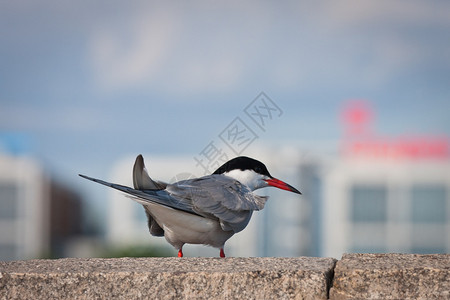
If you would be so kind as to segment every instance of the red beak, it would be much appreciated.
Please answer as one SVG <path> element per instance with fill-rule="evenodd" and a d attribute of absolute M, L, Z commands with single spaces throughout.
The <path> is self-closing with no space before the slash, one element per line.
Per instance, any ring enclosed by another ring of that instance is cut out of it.
<path fill-rule="evenodd" d="M 265 180 L 268 185 L 271 186 L 281 189 L 293 192 L 299 194 L 301 194 L 301 192 L 297 190 L 297 189 L 286 183 L 278 179 L 274 178 L 270 178 Z"/>

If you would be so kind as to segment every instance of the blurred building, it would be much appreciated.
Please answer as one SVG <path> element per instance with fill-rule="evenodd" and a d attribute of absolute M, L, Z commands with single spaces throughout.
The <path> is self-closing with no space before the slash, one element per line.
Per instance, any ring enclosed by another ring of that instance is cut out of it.
<path fill-rule="evenodd" d="M 316 229 L 316 250 L 318 255 L 337 257 L 346 252 L 391 252 L 414 253 L 450 253 L 450 146 L 448 138 L 432 136 L 416 136 L 411 134 L 406 137 L 389 137 L 374 133 L 372 123 L 373 113 L 366 102 L 353 102 L 344 111 L 343 117 L 344 127 L 344 137 L 341 144 L 341 153 L 337 158 L 305 165 L 300 168 L 311 191 L 307 196 L 316 208 L 316 219 L 321 220 Z"/>
<path fill-rule="evenodd" d="M 49 182 L 50 202 L 49 218 L 50 226 L 49 230 L 50 238 L 50 256 L 55 257 L 80 256 L 85 256 L 79 251 L 74 251 L 74 244 L 79 244 L 87 239 L 81 237 L 86 234 L 86 233 L 83 227 L 83 209 L 81 196 L 74 190 L 65 185 L 54 180 Z M 93 255 L 95 253 L 89 253 L 89 255 Z"/>
<path fill-rule="evenodd" d="M 41 167 L 33 160 L 29 158 L 16 156 L 0 155 L 0 260 L 11 260 L 40 257 L 49 252 L 50 248 L 49 217 L 49 192 L 45 176 Z"/>
<path fill-rule="evenodd" d="M 0 260 L 12 260 L 51 257 L 64 257 L 64 244 L 74 236 L 81 233 L 81 199 L 76 193 L 63 185 L 51 179 L 39 162 L 30 156 L 22 154 L 23 143 L 17 143 L 13 135 L 0 136 Z"/>
<path fill-rule="evenodd" d="M 450 196 L 450 161 L 390 161 L 375 159 L 340 159 L 324 164 L 308 164 L 301 167 L 302 172 L 307 179 L 303 181 L 309 184 L 305 194 L 314 209 L 315 222 L 311 229 L 314 233 L 314 255 L 339 257 L 346 252 L 390 252 L 413 253 L 450 253 Z"/>

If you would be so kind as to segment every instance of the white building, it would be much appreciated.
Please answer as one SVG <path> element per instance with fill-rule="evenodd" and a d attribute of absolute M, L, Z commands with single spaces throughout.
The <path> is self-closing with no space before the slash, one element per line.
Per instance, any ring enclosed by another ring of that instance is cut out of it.
<path fill-rule="evenodd" d="M 390 252 L 413 253 L 450 253 L 450 161 L 398 161 L 394 162 L 374 160 L 360 160 L 340 159 L 320 169 L 320 178 L 317 183 L 321 192 L 318 216 L 321 220 L 320 225 L 318 255 L 338 258 L 345 252 Z"/>
<path fill-rule="evenodd" d="M 355 102 L 344 113 L 345 134 L 342 142 L 340 155 L 332 160 L 315 164 L 314 172 L 304 172 L 306 177 L 316 176 L 315 190 L 319 191 L 314 196 L 317 202 L 316 219 L 321 220 L 316 232 L 317 255 L 339 258 L 344 252 L 391 252 L 414 253 L 450 253 L 450 143 L 448 138 L 440 136 L 429 136 L 385 137 L 373 132 L 371 121 L 373 114 L 365 102 Z"/>
<path fill-rule="evenodd" d="M 46 183 L 46 178 L 40 165 L 34 160 L 25 156 L 11 156 L 0 153 L 0 260 L 14 260 L 40 257 L 49 251 L 49 220 L 48 216 L 49 206 L 48 196 L 49 192 Z"/>

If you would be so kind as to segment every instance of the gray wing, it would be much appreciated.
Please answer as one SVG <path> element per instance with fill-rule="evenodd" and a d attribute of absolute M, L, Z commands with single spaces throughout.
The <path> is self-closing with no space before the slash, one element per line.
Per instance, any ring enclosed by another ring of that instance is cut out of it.
<path fill-rule="evenodd" d="M 244 229 L 249 221 L 253 211 L 263 209 L 268 197 L 260 196 L 252 193 L 252 191 L 238 181 L 222 175 L 211 175 L 199 178 L 181 181 L 175 184 L 169 185 L 165 188 L 173 198 L 177 199 L 181 202 L 189 203 L 195 212 L 204 216 L 213 216 L 219 219 L 223 230 L 231 230 L 238 232 Z"/>
<path fill-rule="evenodd" d="M 222 229 L 226 231 L 232 230 L 236 233 L 244 229 L 247 225 L 254 210 L 262 210 L 268 197 L 259 196 L 254 194 L 245 186 L 233 179 L 220 175 L 211 175 L 195 179 L 181 181 L 175 184 L 168 184 L 165 190 L 139 190 L 93 178 L 80 174 L 81 177 L 113 188 L 133 196 L 132 199 L 144 205 L 150 202 L 156 203 L 197 215 L 209 218 L 215 218 L 219 219 Z M 156 226 L 154 229 L 155 234 L 162 234 Z M 153 221 L 149 219 L 149 224 Z"/>

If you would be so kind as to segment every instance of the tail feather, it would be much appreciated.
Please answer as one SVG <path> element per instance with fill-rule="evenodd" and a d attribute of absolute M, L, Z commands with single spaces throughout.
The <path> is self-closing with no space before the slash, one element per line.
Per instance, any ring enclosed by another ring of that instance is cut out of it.
<path fill-rule="evenodd" d="M 140 190 L 158 190 L 165 189 L 166 185 L 165 183 L 153 181 L 148 174 L 148 173 L 145 167 L 144 160 L 142 156 L 143 155 L 138 155 L 135 162 L 133 169 L 133 184 L 135 189 Z"/>

